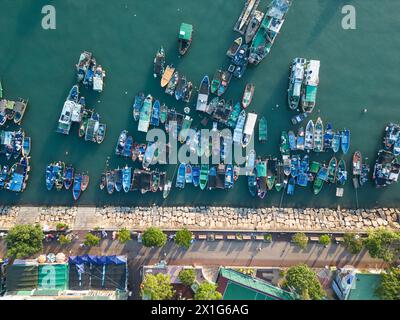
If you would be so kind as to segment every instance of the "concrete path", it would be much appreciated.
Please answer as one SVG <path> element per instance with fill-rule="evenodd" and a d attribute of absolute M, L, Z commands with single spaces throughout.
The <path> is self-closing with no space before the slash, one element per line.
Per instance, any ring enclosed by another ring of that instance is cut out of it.
<path fill-rule="evenodd" d="M 39 216 L 40 212 L 39 207 L 21 207 L 18 215 L 16 219 L 16 224 L 35 224 L 36 222 L 36 220 Z"/>
<path fill-rule="evenodd" d="M 99 225 L 98 221 L 98 217 L 95 216 L 96 208 L 94 207 L 81 207 L 81 205 L 78 209 L 77 214 L 75 220 L 74 226 L 71 227 L 75 230 L 91 230 L 93 229 Z"/>

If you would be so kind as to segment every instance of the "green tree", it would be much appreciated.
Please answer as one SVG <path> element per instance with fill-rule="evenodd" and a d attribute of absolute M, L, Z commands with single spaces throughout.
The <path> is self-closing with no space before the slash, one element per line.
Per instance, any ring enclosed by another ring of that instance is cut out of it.
<path fill-rule="evenodd" d="M 147 297 L 152 300 L 171 300 L 175 293 L 171 284 L 170 280 L 170 276 L 160 273 L 155 275 L 151 274 L 146 274 L 144 280 L 141 285 L 141 293 L 142 297 Z"/>
<path fill-rule="evenodd" d="M 306 249 L 308 242 L 308 237 L 303 233 L 297 233 L 293 235 L 292 240 L 294 243 L 302 249 Z"/>
<path fill-rule="evenodd" d="M 63 231 L 67 230 L 69 226 L 65 223 L 57 223 L 56 228 L 57 231 Z"/>
<path fill-rule="evenodd" d="M 270 233 L 266 233 L 265 235 L 264 233 L 264 241 L 268 242 L 272 242 L 272 235 Z"/>
<path fill-rule="evenodd" d="M 320 236 L 319 240 L 320 244 L 325 245 L 323 246 L 328 246 L 331 242 L 331 238 L 328 234 L 324 234 Z"/>
<path fill-rule="evenodd" d="M 100 238 L 99 237 L 92 234 L 91 233 L 87 233 L 85 236 L 84 246 L 98 246 L 100 242 Z"/>
<path fill-rule="evenodd" d="M 71 243 L 72 241 L 71 237 L 67 235 L 67 236 L 63 234 L 61 235 L 60 236 L 58 240 L 61 245 L 67 245 Z"/>
<path fill-rule="evenodd" d="M 377 289 L 376 292 L 381 299 L 388 300 L 400 300 L 400 268 L 392 268 L 387 271 L 387 273 L 382 273 L 382 278 L 381 283 Z"/>
<path fill-rule="evenodd" d="M 397 258 L 398 252 L 398 246 L 400 238 L 400 234 L 391 230 L 383 228 L 379 228 L 371 231 L 368 233 L 368 237 L 364 241 L 364 245 L 368 251 L 371 257 L 375 258 L 382 259 L 386 262 L 393 262 Z"/>
<path fill-rule="evenodd" d="M 166 234 L 162 232 L 159 228 L 154 227 L 150 227 L 143 233 L 142 240 L 143 245 L 147 247 L 160 247 L 164 246 L 167 240 L 167 238 Z"/>
<path fill-rule="evenodd" d="M 7 248 L 7 256 L 11 258 L 19 258 L 17 259 L 25 258 L 42 251 L 43 247 L 43 241 L 44 235 L 42 230 L 39 225 L 17 225 L 10 229 L 5 239 L 5 241 Z"/>
<path fill-rule="evenodd" d="M 177 231 L 174 240 L 177 245 L 183 247 L 187 249 L 190 247 L 192 239 L 193 233 L 187 229 L 185 227 L 184 229 Z"/>
<path fill-rule="evenodd" d="M 117 236 L 118 241 L 122 244 L 126 244 L 127 242 L 131 240 L 131 235 L 130 231 L 125 228 L 122 228 L 122 229 L 118 231 Z"/>
<path fill-rule="evenodd" d="M 363 243 L 362 240 L 358 234 L 351 233 L 348 233 L 344 234 L 344 243 L 348 251 L 352 254 L 356 254 L 360 253 L 363 247 Z"/>
<path fill-rule="evenodd" d="M 296 293 L 302 297 L 303 299 L 320 300 L 324 298 L 326 294 L 323 289 L 321 284 L 318 279 L 316 273 L 305 264 L 299 264 L 288 269 L 285 275 L 284 286 L 288 289 L 294 289 Z"/>
<path fill-rule="evenodd" d="M 200 284 L 198 289 L 196 293 L 195 294 L 195 300 L 220 300 L 223 298 L 222 297 L 221 293 L 217 291 L 217 286 L 214 284 L 207 281 L 205 281 Z"/>
<path fill-rule="evenodd" d="M 180 271 L 178 276 L 180 281 L 184 284 L 190 287 L 194 282 L 196 277 L 196 273 L 194 269 L 192 268 L 190 269 L 184 269 Z"/>

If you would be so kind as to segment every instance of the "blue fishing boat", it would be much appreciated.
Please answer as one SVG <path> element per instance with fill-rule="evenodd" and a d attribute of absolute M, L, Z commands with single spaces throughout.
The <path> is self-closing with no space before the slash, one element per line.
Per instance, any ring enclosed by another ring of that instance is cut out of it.
<path fill-rule="evenodd" d="M 347 180 L 347 175 L 346 164 L 343 158 L 339 162 L 338 166 L 337 175 L 337 184 L 342 186 L 345 185 L 345 184 Z"/>
<path fill-rule="evenodd" d="M 115 150 L 115 154 L 118 155 L 122 155 L 124 150 L 127 138 L 127 134 L 128 132 L 127 130 L 123 130 L 120 134 L 118 140 Z"/>
<path fill-rule="evenodd" d="M 115 188 L 116 191 L 119 192 L 122 190 L 122 185 L 123 179 L 122 174 L 122 170 L 118 168 L 119 169 L 114 170 Z"/>
<path fill-rule="evenodd" d="M 184 89 L 185 89 L 187 85 L 187 81 L 185 76 L 182 76 L 179 80 L 177 86 L 176 85 L 175 96 L 176 100 L 178 100 L 178 101 L 182 99 L 184 95 Z"/>
<path fill-rule="evenodd" d="M 247 176 L 248 182 L 248 187 L 250 194 L 254 197 L 256 196 L 257 190 L 257 185 L 256 176 L 254 172 L 256 170 L 252 169 Z"/>
<path fill-rule="evenodd" d="M 106 174 L 106 185 L 108 194 L 112 194 L 114 192 L 115 188 L 115 179 L 114 172 L 112 171 L 107 171 Z"/>
<path fill-rule="evenodd" d="M 81 192 L 82 175 L 79 173 L 78 173 L 74 175 L 74 180 L 72 194 L 73 192 L 73 197 L 75 201 L 80 197 L 82 190 Z"/>
<path fill-rule="evenodd" d="M 137 121 L 139 120 L 140 112 L 142 108 L 144 102 L 145 96 L 143 92 L 140 92 L 135 98 L 133 106 L 133 116 L 135 121 Z"/>
<path fill-rule="evenodd" d="M 307 155 L 305 155 L 301 161 L 300 166 L 300 171 L 303 173 L 308 173 L 309 169 L 309 156 Z"/>
<path fill-rule="evenodd" d="M 293 131 L 289 131 L 288 133 L 289 143 L 290 150 L 294 151 L 294 149 L 295 151 L 297 146 L 296 143 L 296 137 Z"/>
<path fill-rule="evenodd" d="M 308 176 L 308 174 L 301 172 L 297 177 L 297 185 L 304 187 L 307 187 L 309 179 Z"/>
<path fill-rule="evenodd" d="M 298 155 L 293 155 L 291 159 L 291 173 L 292 177 L 297 177 L 299 173 L 300 165 L 300 160 Z"/>
<path fill-rule="evenodd" d="M 192 181 L 194 186 L 197 187 L 199 186 L 200 182 L 200 167 L 198 166 L 192 166 Z"/>
<path fill-rule="evenodd" d="M 78 85 L 74 85 L 71 89 L 67 97 L 67 100 L 73 101 L 77 103 L 79 98 L 78 95 L 79 97 L 79 89 Z"/>
<path fill-rule="evenodd" d="M 129 192 L 131 184 L 132 174 L 132 168 L 126 165 L 122 170 L 122 181 L 123 189 L 125 193 Z"/>
<path fill-rule="evenodd" d="M 192 183 L 192 166 L 188 163 L 187 165 L 186 163 L 185 179 L 185 183 L 188 184 Z"/>
<path fill-rule="evenodd" d="M 242 44 L 238 51 L 237 52 L 233 57 L 231 62 L 237 66 L 242 66 L 247 65 L 248 59 L 248 55 L 249 49 L 247 44 Z"/>
<path fill-rule="evenodd" d="M 346 129 L 341 132 L 341 148 L 343 153 L 346 155 L 349 150 L 350 146 L 350 131 L 347 129 Z"/>
<path fill-rule="evenodd" d="M 52 190 L 55 184 L 56 178 L 56 176 L 53 169 L 54 168 L 54 164 L 52 163 L 53 164 L 49 164 L 46 169 L 46 187 L 48 191 Z"/>
<path fill-rule="evenodd" d="M 125 147 L 124 145 L 123 153 L 122 153 L 124 157 L 131 157 L 132 153 L 133 143 L 133 138 L 132 136 L 128 136 L 126 140 Z"/>
<path fill-rule="evenodd" d="M 182 189 L 185 187 L 185 181 L 186 165 L 183 163 L 182 162 L 179 166 L 177 176 L 176 182 L 176 186 L 177 188 Z"/>
<path fill-rule="evenodd" d="M 150 125 L 155 126 L 159 126 L 160 119 L 160 104 L 159 100 L 155 100 L 155 102 L 154 102 L 151 116 L 150 121 Z"/>
<path fill-rule="evenodd" d="M 74 168 L 70 165 L 65 168 L 64 179 L 64 186 L 66 190 L 70 189 L 73 183 L 74 173 Z"/>
<path fill-rule="evenodd" d="M 234 184 L 234 177 L 233 166 L 230 164 L 229 163 L 226 167 L 225 180 L 225 189 L 229 189 L 233 188 Z"/>
<path fill-rule="evenodd" d="M 341 143 L 341 134 L 337 132 L 333 134 L 332 142 L 331 146 L 334 153 L 337 153 L 339 151 Z"/>
<path fill-rule="evenodd" d="M 332 148 L 332 145 L 334 133 L 331 123 L 328 123 L 324 134 L 324 149 L 328 149 Z"/>
<path fill-rule="evenodd" d="M 293 195 L 295 190 L 295 183 L 296 185 L 295 178 L 293 177 L 291 177 L 288 182 L 287 190 L 287 194 L 289 195 Z"/>

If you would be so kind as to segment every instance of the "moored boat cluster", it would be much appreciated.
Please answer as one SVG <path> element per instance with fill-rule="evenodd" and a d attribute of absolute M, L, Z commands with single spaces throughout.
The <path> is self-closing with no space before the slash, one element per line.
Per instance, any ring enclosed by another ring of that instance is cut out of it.
<path fill-rule="evenodd" d="M 78 83 L 82 83 L 85 87 L 97 92 L 102 92 L 104 85 L 104 79 L 106 75 L 105 71 L 102 66 L 103 65 L 98 64 L 95 58 L 91 52 L 85 51 L 80 55 L 78 62 L 76 66 L 77 72 L 77 79 Z"/>

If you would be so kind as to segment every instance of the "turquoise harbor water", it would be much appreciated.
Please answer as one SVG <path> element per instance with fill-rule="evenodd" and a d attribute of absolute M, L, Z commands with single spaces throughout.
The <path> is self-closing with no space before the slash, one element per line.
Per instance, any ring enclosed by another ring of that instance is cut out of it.
<path fill-rule="evenodd" d="M 64 205 L 73 203 L 71 191 L 46 192 L 43 174 L 46 164 L 55 160 L 63 160 L 74 165 L 77 170 L 89 172 L 91 179 L 89 187 L 77 203 L 81 205 L 105 204 L 132 205 L 138 204 L 189 205 L 278 206 L 282 195 L 271 191 L 264 200 L 251 197 L 247 189 L 247 179 L 242 176 L 231 191 L 204 191 L 188 186 L 182 191 L 174 189 L 165 202 L 160 193 L 142 195 L 136 192 L 109 195 L 99 190 L 98 184 L 108 156 L 112 167 L 121 166 L 128 162 L 114 155 L 115 144 L 121 129 L 128 129 L 136 141 L 144 141 L 145 135 L 136 133 L 137 125 L 132 119 L 131 106 L 135 94 L 141 89 L 183 112 L 184 105 L 166 95 L 152 76 L 154 54 L 161 44 L 166 49 L 167 59 L 198 86 L 205 73 L 212 77 L 216 69 L 229 65 L 224 53 L 238 35 L 232 30 L 244 3 L 240 0 L 166 1 L 162 0 L 112 1 L 88 0 L 84 1 L 70 0 L 51 1 L 57 11 L 57 30 L 47 31 L 41 28 L 41 8 L 49 1 L 34 0 L 2 0 L 0 14 L 0 72 L 6 98 L 29 97 L 29 106 L 21 125 L 33 141 L 31 164 L 32 169 L 26 191 L 21 195 L 0 190 L 0 202 L 10 204 L 51 204 Z M 338 129 L 346 127 L 351 129 L 351 150 L 345 158 L 350 169 L 352 153 L 359 149 L 372 165 L 382 142 L 383 131 L 388 121 L 399 121 L 400 23 L 398 16 L 400 1 L 388 0 L 366 0 L 350 1 L 357 9 L 357 30 L 343 30 L 341 26 L 341 9 L 349 0 L 294 0 L 284 25 L 271 53 L 258 67 L 248 69 L 244 79 L 232 81 L 225 98 L 240 99 L 246 82 L 254 82 L 256 89 L 251 109 L 267 117 L 269 126 L 269 139 L 266 145 L 256 144 L 257 155 L 278 155 L 281 130 L 292 130 L 290 119 L 293 115 L 286 104 L 289 61 L 298 56 L 321 60 L 320 86 L 313 118 L 321 116 L 325 123 L 329 121 Z M 69 136 L 59 135 L 55 131 L 64 100 L 76 78 L 75 64 L 82 50 L 90 50 L 107 71 L 106 87 L 101 96 L 82 90 L 88 105 L 95 107 L 108 127 L 105 143 L 98 145 L 78 139 L 76 124 Z M 296 188 L 294 197 L 284 196 L 282 206 L 311 207 L 356 207 L 356 199 L 352 183 L 348 181 L 343 199 L 335 198 L 335 187 L 325 185 L 320 195 L 314 196 L 311 189 Z M 400 185 L 393 185 L 383 190 L 377 190 L 370 184 L 358 192 L 359 207 L 386 206 L 400 206 Z M 182 20 L 195 25 L 194 41 L 187 55 L 182 60 L 177 57 L 177 31 Z M 330 154 L 312 155 L 315 160 L 329 160 Z M 169 173 L 174 172 L 174 166 L 170 166 Z M 361 113 L 365 107 L 369 113 Z M 2 155 L 1 164 L 6 160 Z"/>

